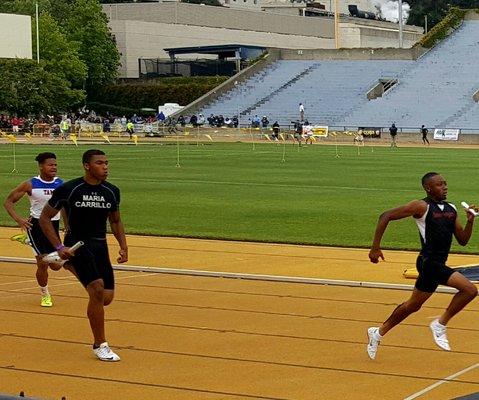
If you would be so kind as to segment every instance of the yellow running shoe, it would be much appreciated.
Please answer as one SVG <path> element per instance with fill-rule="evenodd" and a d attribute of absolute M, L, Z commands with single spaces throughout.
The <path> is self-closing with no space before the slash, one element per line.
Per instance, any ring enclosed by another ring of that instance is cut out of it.
<path fill-rule="evenodd" d="M 17 241 L 25 245 L 30 245 L 30 241 L 28 236 L 26 233 L 22 233 L 12 236 L 10 239 L 13 241 Z"/>
<path fill-rule="evenodd" d="M 44 307 L 52 307 L 53 305 L 52 298 L 50 294 L 42 296 L 41 302 L 41 306 Z"/>

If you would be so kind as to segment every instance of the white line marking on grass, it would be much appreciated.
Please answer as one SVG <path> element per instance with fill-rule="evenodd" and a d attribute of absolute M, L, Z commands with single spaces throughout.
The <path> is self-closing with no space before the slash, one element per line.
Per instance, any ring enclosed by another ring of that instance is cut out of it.
<path fill-rule="evenodd" d="M 479 367 L 479 363 L 470 366 L 462 370 L 443 379 L 425 388 L 420 391 L 413 394 L 405 398 L 404 400 L 412 400 L 428 392 L 445 383 L 453 382 L 455 378 L 476 368 Z"/>
<path fill-rule="evenodd" d="M 122 181 L 147 182 L 162 183 L 185 184 L 183 183 L 194 184 L 209 184 L 222 185 L 245 186 L 279 187 L 284 188 L 309 188 L 343 190 L 348 190 L 379 191 L 385 191 L 390 192 L 392 188 L 353 187 L 347 186 L 317 185 L 311 185 L 307 184 L 303 185 L 287 184 L 264 183 L 258 182 L 246 182 L 224 181 L 198 180 L 189 180 L 183 179 L 179 180 L 157 179 L 133 178 L 122 178 Z M 419 192 L 415 189 L 394 189 L 394 191 L 405 192 Z"/>

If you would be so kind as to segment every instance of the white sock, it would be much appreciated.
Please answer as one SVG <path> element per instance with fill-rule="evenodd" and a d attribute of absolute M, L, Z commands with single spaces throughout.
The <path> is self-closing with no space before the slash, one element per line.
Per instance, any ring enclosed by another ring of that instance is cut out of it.
<path fill-rule="evenodd" d="M 379 328 L 375 333 L 375 335 L 378 337 L 376 338 L 380 340 L 384 337 L 381 335 L 380 336 L 379 330 Z"/>
<path fill-rule="evenodd" d="M 48 285 L 44 286 L 46 287 L 41 287 L 40 285 L 40 288 L 42 296 L 50 295 L 49 294 Z"/>

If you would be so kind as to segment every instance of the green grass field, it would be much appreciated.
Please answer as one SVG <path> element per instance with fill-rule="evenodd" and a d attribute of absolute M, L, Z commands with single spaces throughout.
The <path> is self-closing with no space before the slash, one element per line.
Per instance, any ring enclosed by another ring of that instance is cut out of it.
<path fill-rule="evenodd" d="M 449 200 L 458 205 L 462 200 L 479 204 L 479 179 L 474 172 L 479 166 L 477 151 L 472 149 L 363 147 L 359 156 L 356 148 L 351 146 L 339 146 L 340 158 L 335 158 L 335 146 L 317 145 L 300 148 L 287 143 L 283 162 L 283 145 L 267 144 L 256 144 L 254 152 L 250 143 L 210 143 L 198 146 L 194 144 L 180 144 L 180 167 L 176 167 L 177 159 L 177 148 L 175 144 L 153 145 L 96 145 L 75 147 L 71 145 L 16 145 L 17 173 L 11 173 L 13 165 L 12 144 L 0 145 L 0 197 L 2 201 L 13 187 L 36 173 L 35 155 L 42 151 L 55 151 L 58 157 L 60 177 L 67 179 L 82 175 L 81 154 L 90 147 L 100 148 L 106 152 L 110 161 L 110 181 L 120 187 L 122 194 L 122 214 L 127 232 L 157 235 L 345 246 L 369 246 L 379 213 L 413 199 L 424 197 L 420 182 L 421 175 L 429 171 L 437 171 L 445 176 L 449 185 Z M 385 248 L 418 249 L 418 235 L 414 220 L 392 222 L 383 242 Z M 479 252 L 479 232 L 475 232 L 468 247 L 453 246 L 455 251 Z M 0 225 L 14 226 L 2 206 L 0 213 Z M 28 200 L 21 201 L 21 208 L 27 213 Z"/>

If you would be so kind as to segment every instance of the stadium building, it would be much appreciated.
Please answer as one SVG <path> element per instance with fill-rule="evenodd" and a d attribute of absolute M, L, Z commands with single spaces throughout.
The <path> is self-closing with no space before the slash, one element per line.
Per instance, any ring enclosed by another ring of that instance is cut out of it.
<path fill-rule="evenodd" d="M 399 128 L 415 132 L 423 124 L 431 128 L 444 129 L 449 128 L 460 129 L 462 133 L 477 133 L 479 126 L 479 74 L 477 66 L 479 62 L 479 13 L 469 12 L 464 20 L 451 35 L 430 50 L 417 47 L 410 49 L 383 49 L 305 50 L 301 52 L 286 50 L 271 51 L 267 58 L 222 85 L 181 111 L 186 114 L 198 113 L 228 116 L 240 115 L 240 123 L 246 125 L 257 115 L 264 115 L 286 126 L 299 117 L 298 106 L 300 102 L 304 105 L 306 119 L 314 124 L 325 125 L 341 130 L 355 130 L 361 127 L 389 127 L 393 121 Z"/>
<path fill-rule="evenodd" d="M 224 7 L 217 7 L 176 2 L 105 4 L 103 9 L 109 19 L 109 25 L 116 39 L 122 62 L 119 76 L 123 78 L 139 78 L 142 60 L 169 59 L 169 53 L 164 49 L 198 46 L 213 46 L 234 44 L 267 48 L 278 48 L 294 50 L 321 49 L 332 49 L 336 48 L 334 21 L 333 15 L 330 11 L 331 4 L 328 0 L 327 4 L 281 1 L 262 3 L 258 0 L 223 0 Z M 339 48 L 379 48 L 398 47 L 398 24 L 382 20 L 373 19 L 375 8 L 366 0 L 352 4 L 366 9 L 366 18 L 354 17 L 350 15 L 348 4 L 342 3 L 339 22 Z M 403 26 L 403 48 L 409 48 L 421 38 L 423 33 L 422 28 L 414 26 Z M 205 55 L 190 53 L 177 56 L 184 59 L 205 58 Z"/>

